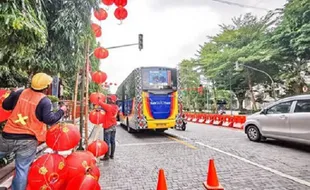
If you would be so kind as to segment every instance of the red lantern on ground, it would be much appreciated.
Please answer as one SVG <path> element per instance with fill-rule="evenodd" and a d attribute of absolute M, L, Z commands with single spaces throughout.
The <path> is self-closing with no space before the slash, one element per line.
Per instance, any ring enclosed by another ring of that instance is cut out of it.
<path fill-rule="evenodd" d="M 114 12 L 115 17 L 119 20 L 125 20 L 123 19 L 127 18 L 128 14 L 127 10 L 123 7 L 118 7 Z"/>
<path fill-rule="evenodd" d="M 96 166 L 95 166 L 90 169 L 92 170 L 89 170 L 88 174 L 95 178 L 95 180 L 97 180 L 98 181 L 100 177 L 100 171 L 98 167 Z"/>
<path fill-rule="evenodd" d="M 121 7 L 125 7 L 127 4 L 127 0 L 114 0 L 114 4 L 118 7 L 123 6 Z"/>
<path fill-rule="evenodd" d="M 114 2 L 114 0 L 102 0 L 102 3 L 108 6 L 112 5 Z"/>
<path fill-rule="evenodd" d="M 63 189 L 64 187 L 65 182 L 67 178 L 67 170 L 65 167 L 65 158 L 62 156 L 58 154 L 52 153 L 54 154 L 45 154 L 40 157 L 35 161 L 32 164 L 29 171 L 28 178 L 28 183 L 29 189 L 33 190 L 48 189 Z"/>
<path fill-rule="evenodd" d="M 96 37 L 100 37 L 102 35 L 101 28 L 100 26 L 94 23 L 92 23 L 91 26 L 94 33 Z"/>
<path fill-rule="evenodd" d="M 95 168 L 96 160 L 92 153 L 91 153 L 87 151 L 76 151 L 66 157 L 65 162 L 66 160 L 66 168 L 68 173 L 67 175 L 67 179 L 71 179 L 77 175 L 77 174 L 86 175 L 88 171 L 90 171 L 94 166 Z"/>
<path fill-rule="evenodd" d="M 86 190 L 90 189 L 95 190 L 100 190 L 101 188 L 98 182 L 93 176 L 89 175 L 79 175 L 70 180 L 66 188 L 66 190 L 71 190 L 75 189 Z"/>
<path fill-rule="evenodd" d="M 99 59 L 104 59 L 108 57 L 109 55 L 109 54 L 108 50 L 102 47 L 99 47 L 95 49 L 94 52 L 94 56 Z"/>
<path fill-rule="evenodd" d="M 78 145 L 79 142 L 81 137 L 79 130 L 79 128 L 75 125 L 67 123 L 58 123 L 50 128 L 47 132 L 46 139 L 46 144 L 52 149 L 56 151 L 62 151 L 69 150 L 73 148 Z"/>
<path fill-rule="evenodd" d="M 97 141 L 93 141 L 89 146 L 88 144 L 87 150 L 92 153 L 96 157 L 102 156 L 108 152 L 108 146 L 106 142 L 101 140 L 95 140 Z"/>
<path fill-rule="evenodd" d="M 97 105 L 99 104 L 99 101 L 101 101 L 105 102 L 106 98 L 105 95 L 101 94 L 103 93 L 94 92 L 96 93 L 91 93 L 89 98 L 91 103 Z"/>
<path fill-rule="evenodd" d="M 103 123 L 105 118 L 105 112 L 102 110 L 92 110 L 89 115 L 89 118 L 90 122 L 96 125 Z"/>
<path fill-rule="evenodd" d="M 100 84 L 105 82 L 107 78 L 107 74 L 101 71 L 97 71 L 92 74 L 92 79 L 95 83 Z"/>
<path fill-rule="evenodd" d="M 94 15 L 97 19 L 101 21 L 106 19 L 108 16 L 107 12 L 102 8 L 98 8 L 100 9 L 94 11 Z"/>
<path fill-rule="evenodd" d="M 0 122 L 6 121 L 8 119 L 12 112 L 10 111 L 4 110 L 2 107 L 2 103 L 4 100 L 4 99 L 8 97 L 10 93 L 10 91 L 4 90 L 1 89 L 0 92 Z"/>

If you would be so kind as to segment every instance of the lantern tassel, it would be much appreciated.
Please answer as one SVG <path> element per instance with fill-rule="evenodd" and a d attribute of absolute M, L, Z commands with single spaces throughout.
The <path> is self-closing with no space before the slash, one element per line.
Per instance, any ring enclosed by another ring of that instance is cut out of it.
<path fill-rule="evenodd" d="M 120 20 L 120 23 L 117 25 L 122 25 L 123 24 L 123 20 Z"/>

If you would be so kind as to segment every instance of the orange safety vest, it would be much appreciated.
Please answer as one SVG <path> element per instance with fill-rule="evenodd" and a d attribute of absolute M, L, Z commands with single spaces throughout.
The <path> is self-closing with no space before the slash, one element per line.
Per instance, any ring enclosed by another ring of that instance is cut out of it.
<path fill-rule="evenodd" d="M 36 92 L 30 89 L 25 89 L 21 94 L 13 111 L 11 115 L 8 119 L 6 124 L 3 130 L 4 132 L 14 134 L 25 134 L 34 135 L 38 141 L 43 142 L 46 140 L 46 136 L 47 128 L 45 124 L 37 119 L 36 114 L 36 108 L 40 101 L 46 96 L 42 93 Z"/>

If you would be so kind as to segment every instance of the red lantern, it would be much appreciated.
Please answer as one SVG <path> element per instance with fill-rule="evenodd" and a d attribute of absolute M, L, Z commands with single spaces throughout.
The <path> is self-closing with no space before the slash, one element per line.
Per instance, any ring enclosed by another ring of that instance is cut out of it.
<path fill-rule="evenodd" d="M 102 35 L 101 28 L 100 26 L 94 23 L 92 23 L 91 26 L 94 33 L 96 37 L 100 37 Z"/>
<path fill-rule="evenodd" d="M 88 174 L 95 178 L 95 180 L 97 180 L 98 181 L 100 177 L 100 171 L 98 167 L 96 166 L 93 167 L 89 170 Z"/>
<path fill-rule="evenodd" d="M 107 74 L 101 71 L 97 71 L 92 74 L 92 79 L 95 83 L 100 84 L 105 82 L 107 78 Z"/>
<path fill-rule="evenodd" d="M 4 90 L 0 90 L 0 122 L 6 121 L 8 119 L 12 112 L 10 111 L 4 110 L 2 107 L 2 103 L 4 100 L 4 99 L 8 97 L 10 93 L 10 91 Z"/>
<path fill-rule="evenodd" d="M 117 86 L 117 83 L 114 83 L 115 86 Z"/>
<path fill-rule="evenodd" d="M 67 156 L 65 160 L 68 174 L 67 175 L 67 179 L 71 179 L 77 175 L 78 174 L 86 175 L 89 170 L 95 166 L 96 162 L 96 160 L 92 153 L 87 151 L 76 151 Z"/>
<path fill-rule="evenodd" d="M 107 84 L 103 86 L 106 88 L 109 88 L 109 85 Z"/>
<path fill-rule="evenodd" d="M 125 7 L 127 4 L 127 0 L 114 0 L 114 4 L 118 7 L 123 6 L 121 7 Z"/>
<path fill-rule="evenodd" d="M 109 55 L 109 54 L 108 50 L 102 47 L 99 47 L 95 49 L 94 52 L 94 56 L 99 59 L 104 59 L 108 57 Z"/>
<path fill-rule="evenodd" d="M 108 85 L 112 86 L 114 84 L 112 82 Z"/>
<path fill-rule="evenodd" d="M 46 144 L 52 149 L 56 151 L 62 151 L 69 150 L 73 148 L 78 145 L 79 142 L 81 137 L 79 130 L 79 128 L 75 125 L 67 123 L 58 123 L 50 128 L 47 132 L 46 139 Z"/>
<path fill-rule="evenodd" d="M 105 82 L 105 85 L 108 85 L 108 82 Z"/>
<path fill-rule="evenodd" d="M 108 152 L 108 146 L 106 142 L 101 140 L 97 140 L 93 142 L 87 147 L 88 152 L 89 151 L 92 152 L 95 157 L 97 157 L 102 156 Z"/>
<path fill-rule="evenodd" d="M 101 188 L 98 182 L 93 176 L 89 175 L 79 175 L 70 180 L 66 188 L 66 190 L 78 190 L 76 189 L 85 190 L 91 189 L 94 190 L 100 190 Z"/>
<path fill-rule="evenodd" d="M 89 115 L 89 118 L 90 122 L 97 125 L 103 123 L 105 118 L 105 112 L 102 110 L 92 110 Z"/>
<path fill-rule="evenodd" d="M 102 8 L 98 8 L 100 9 L 94 11 L 94 15 L 97 19 L 101 21 L 101 20 L 105 20 L 108 16 L 107 12 Z"/>
<path fill-rule="evenodd" d="M 114 12 L 115 17 L 119 20 L 125 20 L 123 19 L 127 18 L 128 14 L 127 10 L 123 7 L 118 7 Z"/>
<path fill-rule="evenodd" d="M 35 161 L 32 164 L 29 171 L 28 178 L 28 183 L 29 189 L 33 190 L 48 189 L 63 189 L 63 187 L 65 183 L 67 175 L 67 169 L 65 166 L 65 158 L 62 156 L 54 153 L 52 154 L 45 154 L 40 157 Z"/>
<path fill-rule="evenodd" d="M 94 105 L 98 105 L 99 103 L 99 101 L 101 101 L 105 102 L 106 98 L 102 93 L 100 93 L 94 92 L 96 93 L 91 93 L 89 98 L 91 103 L 96 104 Z"/>
<path fill-rule="evenodd" d="M 114 0 L 102 0 L 102 3 L 108 6 L 112 5 L 114 2 Z"/>

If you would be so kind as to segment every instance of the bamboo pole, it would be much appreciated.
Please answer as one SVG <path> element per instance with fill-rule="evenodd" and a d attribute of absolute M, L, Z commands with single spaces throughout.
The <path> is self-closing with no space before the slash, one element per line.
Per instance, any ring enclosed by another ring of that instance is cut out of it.
<path fill-rule="evenodd" d="M 89 57 L 89 41 L 87 41 L 87 49 L 86 64 L 85 62 L 86 66 L 86 73 L 85 71 L 86 77 L 86 89 L 85 106 L 86 109 L 85 114 L 85 121 L 84 119 L 85 125 L 85 142 L 86 148 L 88 145 L 88 123 L 89 101 L 89 76 L 88 78 L 89 74 L 89 66 L 90 62 Z"/>
<path fill-rule="evenodd" d="M 78 83 L 79 71 L 79 67 L 77 67 L 76 79 L 75 84 L 74 94 L 73 107 L 73 114 L 72 118 L 73 120 L 73 124 L 76 125 L 76 109 L 77 105 L 78 89 Z"/>

